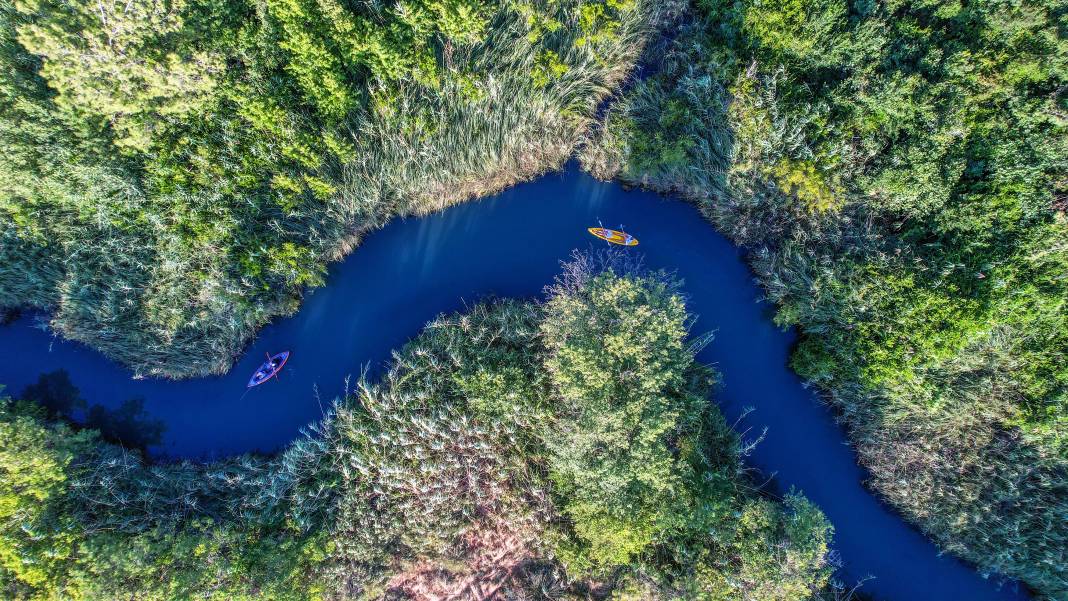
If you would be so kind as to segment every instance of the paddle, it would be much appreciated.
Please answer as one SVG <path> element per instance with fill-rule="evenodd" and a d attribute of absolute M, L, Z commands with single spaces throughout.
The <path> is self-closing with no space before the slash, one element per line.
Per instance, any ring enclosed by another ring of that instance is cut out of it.
<path fill-rule="evenodd" d="M 271 356 L 265 352 L 265 356 L 267 357 L 267 364 L 269 364 L 271 369 L 274 369 L 274 367 Z M 280 369 L 276 369 L 268 379 L 269 380 L 273 378 L 277 378 L 280 372 Z"/>

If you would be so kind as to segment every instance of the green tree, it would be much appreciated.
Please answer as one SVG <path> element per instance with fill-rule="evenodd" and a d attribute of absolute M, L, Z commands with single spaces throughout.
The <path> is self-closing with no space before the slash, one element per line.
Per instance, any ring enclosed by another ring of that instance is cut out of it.
<path fill-rule="evenodd" d="M 16 595 L 31 594 L 30 591 L 62 591 L 66 564 L 74 553 L 81 537 L 77 524 L 68 519 L 64 512 L 70 467 L 75 458 L 90 449 L 97 441 L 91 432 L 73 432 L 63 425 L 52 428 L 42 425 L 36 411 L 28 405 L 15 405 L 8 399 L 0 399 L 0 438 L 5 442 L 0 447 L 0 590 L 15 591 Z"/>
<path fill-rule="evenodd" d="M 550 435 L 551 473 L 566 500 L 564 507 L 595 566 L 625 565 L 651 544 L 682 528 L 696 505 L 686 481 L 695 477 L 693 469 L 671 451 L 683 438 L 692 436 L 707 403 L 700 393 L 687 390 L 694 358 L 684 341 L 687 333 L 685 307 L 667 283 L 649 279 L 622 278 L 609 271 L 593 277 L 583 288 L 557 292 L 547 304 L 542 332 L 550 352 L 545 365 L 565 406 L 559 432 Z"/>
<path fill-rule="evenodd" d="M 188 118 L 200 112 L 211 99 L 224 66 L 222 56 L 202 45 L 197 32 L 186 26 L 188 13 L 204 8 L 185 0 L 151 0 L 146 2 L 21 0 L 15 6 L 30 20 L 19 28 L 19 41 L 25 48 L 43 59 L 41 74 L 57 92 L 56 103 L 66 111 L 104 119 L 118 134 L 114 141 L 120 146 L 144 152 L 149 148 L 162 122 Z"/>

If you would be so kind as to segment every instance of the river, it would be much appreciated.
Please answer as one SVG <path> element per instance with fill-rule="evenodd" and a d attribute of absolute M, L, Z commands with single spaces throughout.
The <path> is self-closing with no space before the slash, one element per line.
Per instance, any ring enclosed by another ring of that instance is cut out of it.
<path fill-rule="evenodd" d="M 835 527 L 833 546 L 843 561 L 836 577 L 849 584 L 871 576 L 860 590 L 886 601 L 1026 599 L 1022 585 L 985 580 L 971 567 L 946 555 L 861 486 L 866 476 L 831 413 L 786 365 L 795 334 L 777 329 L 739 249 L 714 231 L 691 204 L 599 182 L 571 167 L 480 201 L 464 204 L 427 217 L 396 220 L 369 236 L 346 260 L 331 266 L 326 287 L 309 292 L 299 313 L 266 326 L 228 375 L 181 381 L 131 378 L 131 372 L 81 344 L 64 341 L 35 325 L 38 320 L 28 315 L 0 329 L 0 344 L 11 351 L 0 365 L 0 382 L 16 394 L 44 373 L 64 368 L 87 402 L 113 407 L 130 398 L 143 398 L 145 413 L 165 426 L 160 443 L 150 450 L 159 456 L 209 458 L 251 451 L 273 451 L 297 437 L 303 426 L 320 419 L 331 400 L 343 392 L 346 377 L 357 378 L 365 365 L 374 370 L 436 314 L 458 310 L 488 296 L 538 297 L 574 249 L 601 247 L 585 230 L 601 220 L 607 228 L 622 224 L 641 241 L 630 251 L 643 254 L 646 266 L 674 270 L 683 281 L 689 309 L 698 316 L 693 333 L 715 331 L 715 337 L 698 358 L 715 366 L 724 378 L 715 398 L 731 423 L 753 408 L 738 424 L 753 435 L 768 432 L 746 461 L 774 478 L 775 490 L 797 489 L 821 507 Z M 245 393 L 245 383 L 266 355 L 287 349 L 293 353 L 280 378 Z"/>

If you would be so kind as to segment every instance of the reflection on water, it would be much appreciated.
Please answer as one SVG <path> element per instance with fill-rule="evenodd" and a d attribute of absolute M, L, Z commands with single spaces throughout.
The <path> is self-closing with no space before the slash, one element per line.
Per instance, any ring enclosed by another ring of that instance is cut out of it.
<path fill-rule="evenodd" d="M 128 448 L 146 449 L 150 446 L 159 444 L 165 429 L 164 423 L 158 419 L 154 419 L 144 410 L 144 398 L 132 398 L 124 401 L 115 409 L 110 409 L 100 405 L 93 405 L 87 413 L 85 423 L 87 427 L 99 430 L 105 439 L 122 445 Z"/>
<path fill-rule="evenodd" d="M 39 375 L 36 382 L 25 387 L 17 398 L 37 403 L 44 408 L 49 419 L 67 421 L 74 424 L 99 431 L 104 439 L 131 449 L 147 451 L 149 447 L 160 443 L 166 427 L 163 421 L 148 414 L 145 410 L 144 398 L 132 398 L 121 402 L 117 408 L 111 408 L 98 404 L 88 405 L 64 368 Z"/>
<path fill-rule="evenodd" d="M 64 368 L 54 371 L 45 373 L 39 376 L 37 382 L 26 387 L 18 396 L 22 399 L 32 401 L 43 407 L 46 411 L 49 419 L 72 419 L 76 410 L 83 409 L 86 405 L 85 400 L 81 398 L 78 388 L 73 385 L 68 372 Z"/>
<path fill-rule="evenodd" d="M 8 325 L 14 322 L 21 316 L 21 312 L 15 308 L 0 308 L 0 326 Z"/>

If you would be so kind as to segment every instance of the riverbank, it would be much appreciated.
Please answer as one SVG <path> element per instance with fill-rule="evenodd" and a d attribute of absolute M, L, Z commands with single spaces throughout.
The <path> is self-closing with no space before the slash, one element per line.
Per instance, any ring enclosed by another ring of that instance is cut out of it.
<path fill-rule="evenodd" d="M 0 453 L 4 524 L 16 518 L 22 528 L 0 527 L 0 588 L 16 599 L 62 597 L 163 599 L 223 594 L 227 599 L 424 598 L 434 595 L 480 596 L 490 589 L 507 598 L 551 588 L 553 598 L 586 598 L 586 594 L 803 600 L 820 594 L 828 582 L 827 543 L 831 528 L 817 508 L 796 493 L 781 504 L 755 494 L 740 463 L 740 443 L 708 398 L 715 371 L 694 361 L 697 344 L 687 338 L 688 316 L 674 280 L 609 256 L 605 264 L 584 256 L 566 267 L 544 304 L 503 300 L 474 306 L 462 314 L 442 315 L 395 355 L 379 382 L 360 381 L 313 430 L 272 459 L 241 457 L 214 463 L 145 465 L 137 455 L 99 441 L 94 432 L 47 422 L 39 406 L 0 400 L 0 433 L 8 443 Z M 10 476 L 34 486 L 10 485 Z"/>
<path fill-rule="evenodd" d="M 457 0 L 440 19 L 430 19 L 435 2 L 405 14 L 390 10 L 370 15 L 346 8 L 327 16 L 316 3 L 274 3 L 255 15 L 241 2 L 170 7 L 166 16 L 170 34 L 143 28 L 147 15 L 111 15 L 112 20 L 131 19 L 125 53 L 143 52 L 149 69 L 158 45 L 179 44 L 169 56 L 191 69 L 227 62 L 197 75 L 203 88 L 160 91 L 191 106 L 171 106 L 139 87 L 149 76 L 101 47 L 93 60 L 131 78 L 83 81 L 63 62 L 80 38 L 67 27 L 79 18 L 85 39 L 106 38 L 100 15 L 78 3 L 36 10 L 28 5 L 0 12 L 5 64 L 5 172 L 0 185 L 0 307 L 34 307 L 51 313 L 50 326 L 67 338 L 84 342 L 142 374 L 175 378 L 225 373 L 260 328 L 275 317 L 294 313 L 307 289 L 322 285 L 327 263 L 346 255 L 366 234 L 398 216 L 423 214 L 500 189 L 562 166 L 599 105 L 628 72 L 665 5 L 645 2 L 554 2 L 486 3 Z M 381 54 L 341 46 L 338 39 L 357 40 Z M 113 115 L 116 96 L 132 105 Z"/>
<path fill-rule="evenodd" d="M 1064 596 L 1068 508 L 1065 420 L 1068 240 L 1061 178 L 1068 151 L 1059 102 L 1065 88 L 1053 8 L 1037 1 L 1011 7 L 966 6 L 938 11 L 908 3 L 887 7 L 804 6 L 781 9 L 743 1 L 730 6 L 706 2 L 654 53 L 658 67 L 614 105 L 582 158 L 593 172 L 695 199 L 717 226 L 746 248 L 783 325 L 803 332 L 793 366 L 823 391 L 845 419 L 877 489 L 944 546 L 993 569 L 1019 576 L 1054 598 Z M 426 18 L 441 5 L 422 5 L 412 14 L 330 12 L 332 3 L 272 2 L 254 18 L 235 3 L 166 7 L 163 14 L 139 14 L 140 6 L 98 17 L 87 3 L 28 3 L 3 8 L 3 160 L 0 165 L 0 305 L 53 309 L 52 328 L 154 376 L 222 373 L 271 316 L 296 312 L 304 290 L 325 281 L 326 265 L 392 216 L 428 212 L 562 163 L 643 42 L 651 5 L 624 3 L 455 4 L 442 18 Z M 174 388 L 149 380 L 144 408 L 179 400 L 164 411 L 186 430 L 204 429 L 203 449 L 249 449 L 290 439 L 293 425 L 315 421 L 311 402 L 261 417 L 274 426 L 231 436 L 226 430 L 261 408 L 250 397 L 243 406 L 205 382 Z M 97 399 L 135 409 L 125 371 L 106 361 L 72 359 Z M 352 298 L 386 298 L 357 317 L 421 321 L 432 300 L 369 293 L 397 275 L 385 275 L 349 290 Z M 22 382 L 58 357 L 44 344 L 19 346 L 9 382 Z M 479 290 L 450 269 L 437 277 L 425 272 L 435 260 L 410 255 L 418 281 L 443 290 Z M 323 376 L 352 373 L 355 353 L 322 360 Z M 126 38 L 104 45 L 98 18 L 120 20 Z M 159 80 L 159 48 L 185 76 L 174 81 Z M 96 72 L 102 65 L 130 75 L 118 91 Z M 520 235 L 515 246 L 464 246 L 472 256 L 493 248 L 525 253 Z M 300 332 L 250 343 L 287 348 Z M 85 41 L 91 61 L 73 68 L 59 57 L 79 55 Z M 394 336 L 409 336 L 420 323 L 395 323 Z M 534 224 L 529 220 L 501 223 L 498 234 Z M 230 372 L 243 379 L 256 351 Z M 387 37 L 354 36 L 371 24 Z M 411 251 L 442 243 L 427 234 Z M 304 395 L 316 378 L 297 376 Z M 626 221 L 654 226 L 648 214 Z M 373 50 L 344 46 L 354 38 Z M 336 338 L 368 335 L 350 329 Z"/>
<path fill-rule="evenodd" d="M 1001 76 L 1034 59 L 1050 65 L 1065 59 L 1054 43 L 1053 9 L 1038 2 L 1019 8 L 974 7 L 940 15 L 909 3 L 853 15 L 829 5 L 795 12 L 746 2 L 704 5 L 676 25 L 677 36 L 649 54 L 653 76 L 635 82 L 610 109 L 582 153 L 584 167 L 600 177 L 690 198 L 719 230 L 743 247 L 768 297 L 777 307 L 776 322 L 802 332 L 791 365 L 817 387 L 846 424 L 875 490 L 944 547 L 992 570 L 1020 577 L 1054 600 L 1068 595 L 1068 458 L 1065 445 L 1068 288 L 1068 222 L 1052 174 L 1063 170 L 1068 134 L 1043 90 L 1063 89 L 1063 72 L 1042 70 L 1026 83 Z M 984 76 L 956 67 L 953 56 L 985 56 Z M 908 23 L 939 22 L 932 30 L 909 30 Z M 1016 27 L 1026 29 L 1027 48 L 1017 47 Z M 929 55 L 931 62 L 900 61 L 900 57 Z M 901 97 L 896 83 L 907 81 L 912 91 Z M 947 100 L 943 90 L 967 90 Z M 967 44 L 950 32 L 968 31 Z"/>
<path fill-rule="evenodd" d="M 537 298 L 575 249 L 602 250 L 605 244 L 586 233 L 586 223 L 622 223 L 642 241 L 635 249 L 647 268 L 671 271 L 684 281 L 682 290 L 697 321 L 691 328 L 696 338 L 713 337 L 698 357 L 722 375 L 715 396 L 719 408 L 747 442 L 745 466 L 772 476 L 780 494 L 795 488 L 824 510 L 835 529 L 831 545 L 841 564 L 834 576 L 849 585 L 874 575 L 862 588 L 877 598 L 897 600 L 965 594 L 971 599 L 1010 600 L 1026 597 L 1016 584 L 985 580 L 970 567 L 946 555 L 870 495 L 860 483 L 865 475 L 830 413 L 787 366 L 794 337 L 775 326 L 738 248 L 714 231 L 694 206 L 640 191 L 624 192 L 619 185 L 598 182 L 574 169 L 517 186 L 487 200 L 463 204 L 424 218 L 397 220 L 369 236 L 357 252 L 331 269 L 330 285 L 309 295 L 300 313 L 267 326 L 237 366 L 226 376 L 187 380 L 131 379 L 131 372 L 79 344 L 59 340 L 23 321 L 0 331 L 0 344 L 21 348 L 0 367 L 0 378 L 15 394 L 47 372 L 64 368 L 86 402 L 121 410 L 124 398 L 143 397 L 146 416 L 167 425 L 155 453 L 174 457 L 219 458 L 253 450 L 275 451 L 300 435 L 301 428 L 322 419 L 330 399 L 349 395 L 351 384 L 366 367 L 372 380 L 381 376 L 380 366 L 437 314 L 461 311 L 484 298 Z M 263 360 L 264 352 L 293 351 L 281 378 L 242 396 L 247 377 Z M 537 244 L 512 234 L 518 224 L 539 235 Z M 381 280 L 395 283 L 388 290 L 370 285 Z"/>

